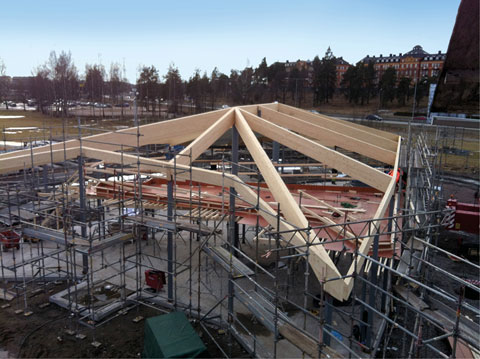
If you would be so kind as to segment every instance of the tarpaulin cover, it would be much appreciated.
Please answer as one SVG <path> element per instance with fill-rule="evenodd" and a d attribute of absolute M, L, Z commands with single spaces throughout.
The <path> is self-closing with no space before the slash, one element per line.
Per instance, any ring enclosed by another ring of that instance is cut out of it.
<path fill-rule="evenodd" d="M 152 317 L 147 319 L 145 325 L 143 358 L 194 358 L 203 353 L 206 349 L 204 344 L 192 326 L 183 312 L 173 312 L 168 314 Z"/>

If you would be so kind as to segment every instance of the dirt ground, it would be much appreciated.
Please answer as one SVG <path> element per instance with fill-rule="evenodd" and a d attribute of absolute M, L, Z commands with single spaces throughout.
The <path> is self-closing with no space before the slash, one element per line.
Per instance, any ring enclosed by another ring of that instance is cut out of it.
<path fill-rule="evenodd" d="M 50 285 L 48 293 L 44 292 L 28 299 L 29 309 L 34 313 L 26 318 L 23 313 L 15 314 L 16 309 L 23 309 L 23 299 L 9 302 L 11 306 L 0 310 L 0 350 L 6 350 L 11 358 L 90 358 L 94 357 L 109 358 L 139 358 L 143 349 L 143 342 L 145 319 L 135 324 L 132 320 L 139 315 L 145 318 L 164 314 L 158 310 L 141 305 L 130 309 L 127 314 L 118 316 L 93 330 L 84 326 L 78 325 L 75 318 L 70 318 L 67 311 L 53 304 L 42 309 L 41 304 L 48 303 L 48 297 L 53 293 L 62 290 L 64 286 Z M 196 325 L 197 331 L 207 347 L 207 352 L 202 356 L 211 358 L 222 357 L 221 353 L 200 326 Z M 227 348 L 228 335 L 211 327 L 208 331 L 214 336 L 216 341 L 223 343 L 223 348 Z M 233 356 L 238 357 L 249 357 L 235 341 L 232 347 Z M 76 334 L 85 334 L 85 339 L 76 338 Z M 97 348 L 91 344 L 96 341 L 102 344 Z M 74 334 L 67 333 L 68 330 L 73 330 Z M 0 300 L 0 305 L 8 303 Z"/>

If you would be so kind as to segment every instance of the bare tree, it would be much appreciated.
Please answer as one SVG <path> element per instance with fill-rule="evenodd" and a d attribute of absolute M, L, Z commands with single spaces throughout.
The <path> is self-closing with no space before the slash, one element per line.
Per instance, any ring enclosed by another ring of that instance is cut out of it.
<path fill-rule="evenodd" d="M 6 74 L 6 67 L 2 59 L 0 57 L 0 103 L 4 101 L 8 95 L 10 84 L 11 79 Z M 6 107 L 8 110 L 8 102 L 6 102 Z"/>
<path fill-rule="evenodd" d="M 122 119 L 124 114 L 124 107 L 123 94 L 126 88 L 125 84 L 127 80 L 123 78 L 122 74 L 122 70 L 120 64 L 115 62 L 116 63 L 111 63 L 110 67 L 109 76 L 109 93 L 112 104 L 118 104 L 119 100 L 120 100 L 121 109 L 121 113 Z"/>
<path fill-rule="evenodd" d="M 68 116 L 68 100 L 77 99 L 79 87 L 78 74 L 77 70 L 73 62 L 70 51 L 67 53 L 62 51 L 58 57 L 54 51 L 51 51 L 47 65 L 49 68 L 49 74 L 54 86 L 54 93 L 57 105 L 57 114 L 60 107 L 64 116 Z"/>
<path fill-rule="evenodd" d="M 41 65 L 36 68 L 31 72 L 33 76 L 30 81 L 30 92 L 32 96 L 36 99 L 37 106 L 37 110 L 43 112 L 41 113 L 46 113 L 46 107 L 53 102 L 54 98 L 54 94 L 53 83 L 50 79 L 50 72 L 49 68 L 45 65 Z"/>

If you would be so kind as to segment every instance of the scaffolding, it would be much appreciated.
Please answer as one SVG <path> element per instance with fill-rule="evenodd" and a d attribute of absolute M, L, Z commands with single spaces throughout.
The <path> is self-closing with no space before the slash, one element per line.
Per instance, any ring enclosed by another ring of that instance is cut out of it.
<path fill-rule="evenodd" d="M 0 198 L 5 229 L 23 234 L 18 248 L 0 254 L 2 298 L 26 313 L 34 311 L 29 304 L 29 295 L 62 285 L 49 299 L 72 314 L 65 318 L 71 330 L 77 331 L 79 324 L 94 329 L 127 311 L 146 306 L 165 312 L 181 309 L 201 327 L 225 357 L 232 357 L 232 341 L 237 341 L 253 357 L 309 356 L 314 357 L 457 357 L 460 347 L 478 351 L 480 347 L 478 339 L 480 310 L 477 303 L 466 298 L 466 290 L 479 294 L 479 288 L 467 279 L 480 269 L 478 265 L 441 248 L 439 240 L 448 210 L 442 207 L 438 173 L 442 161 L 431 144 L 439 141 L 439 130 L 435 139 L 427 138 L 432 133 L 410 130 L 402 150 L 401 170 L 408 174 L 408 180 L 399 180 L 396 194 L 390 199 L 388 216 L 366 220 L 348 220 L 343 223 L 281 230 L 282 217 L 279 203 L 276 209 L 276 228 L 261 225 L 257 214 L 256 224 L 247 228 L 239 223 L 239 212 L 261 212 L 262 173 L 239 160 L 238 132 L 233 127 L 230 149 L 215 160 L 219 168 L 236 175 L 243 170 L 258 182 L 249 186 L 256 194 L 256 202 L 248 202 L 231 187 L 223 183 L 218 194 L 221 208 L 205 208 L 206 194 L 192 176 L 192 155 L 161 144 L 141 146 L 140 122 L 135 118 L 137 131 L 122 136 L 136 136 L 137 144 L 129 155 L 123 144 L 107 143 L 121 154 L 122 162 L 116 165 L 95 161 L 83 155 L 81 148 L 96 140 L 84 137 L 85 126 L 78 121 L 79 156 L 75 160 L 67 159 L 67 137 L 63 128 L 63 161 L 55 161 L 50 138 L 50 164 L 38 168 L 33 161 L 33 139 L 30 143 L 32 166 L 0 179 Z M 314 278 L 309 262 L 316 246 L 324 247 L 342 275 L 336 278 Z M 147 269 L 163 271 L 167 277 L 165 291 L 153 291 L 146 288 L 144 276 Z M 346 301 L 338 301 L 325 290 L 325 286 L 338 281 L 351 281 L 353 290 Z M 166 195 L 155 201 L 146 195 L 151 178 L 164 182 Z M 168 176 L 144 159 L 160 157 L 172 158 Z M 380 237 L 391 238 L 393 256 L 382 256 Z M 228 345 L 216 341 L 211 328 L 223 328 L 228 334 Z M 461 268 L 462 275 L 444 269 L 444 262 L 452 257 Z M 368 255 L 358 250 L 361 241 L 373 237 L 373 245 Z M 100 195 L 91 188 L 100 183 L 109 184 L 114 190 Z M 307 239 L 304 245 L 292 245 L 292 238 L 299 234 Z M 189 167 L 177 166 L 178 154 L 188 157 Z M 352 240 L 345 233 L 353 234 L 356 244 L 352 251 L 345 243 Z M 127 155 L 136 157 L 136 161 L 122 161 Z M 331 244 L 339 245 L 342 250 L 329 250 Z M 207 164 L 216 159 L 205 154 Z"/>

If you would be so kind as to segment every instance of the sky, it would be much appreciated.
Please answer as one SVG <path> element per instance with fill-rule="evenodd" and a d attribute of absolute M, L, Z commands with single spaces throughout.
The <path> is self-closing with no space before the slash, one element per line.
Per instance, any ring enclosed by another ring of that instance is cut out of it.
<path fill-rule="evenodd" d="M 154 65 L 163 76 L 171 64 L 176 65 L 184 79 L 188 79 L 197 68 L 209 75 L 215 66 L 223 73 L 229 74 L 231 69 L 241 70 L 247 66 L 257 66 L 265 56 L 268 65 L 276 61 L 312 60 L 318 54 L 321 58 L 330 45 L 334 55 L 354 64 L 367 55 L 387 55 L 411 50 L 416 45 L 421 45 L 428 52 L 447 51 L 460 0 L 281 0 L 221 0 L 132 1 L 108 0 L 41 0 L 2 0 L 0 7 L 0 56 L 6 67 L 6 74 L 12 76 L 30 76 L 34 68 L 46 62 L 51 51 L 70 51 L 80 74 L 84 73 L 86 64 L 101 63 L 108 70 L 112 61 L 124 65 L 129 82 L 135 82 L 142 65 Z"/>

